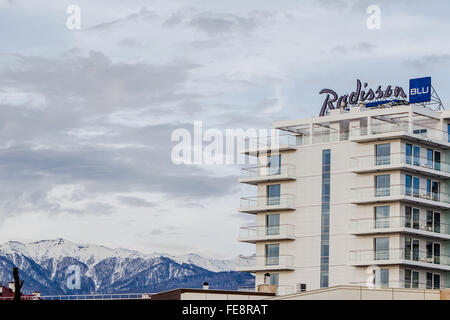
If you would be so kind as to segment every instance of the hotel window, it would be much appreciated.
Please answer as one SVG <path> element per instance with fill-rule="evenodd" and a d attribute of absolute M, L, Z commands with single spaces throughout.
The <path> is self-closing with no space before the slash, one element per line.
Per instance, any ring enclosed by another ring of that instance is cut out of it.
<path fill-rule="evenodd" d="M 413 177 L 413 196 L 417 197 L 419 196 L 420 182 L 420 178 L 418 177 Z"/>
<path fill-rule="evenodd" d="M 278 287 L 279 281 L 279 274 L 270 274 L 269 280 L 269 284 L 272 285 L 277 285 Z"/>
<path fill-rule="evenodd" d="M 267 205 L 279 205 L 280 203 L 280 184 L 275 184 L 277 185 L 268 185 L 267 188 Z"/>
<path fill-rule="evenodd" d="M 376 165 L 381 165 L 390 164 L 390 144 L 378 144 L 380 145 L 376 145 Z"/>
<path fill-rule="evenodd" d="M 436 264 L 440 264 L 440 244 L 438 243 L 433 243 L 433 250 L 434 256 L 433 263 Z"/>
<path fill-rule="evenodd" d="M 375 269 L 374 272 L 374 278 L 375 286 L 378 287 L 389 287 L 389 269 Z"/>
<path fill-rule="evenodd" d="M 279 235 L 280 233 L 280 215 L 278 214 L 271 214 L 266 216 L 266 235 Z"/>
<path fill-rule="evenodd" d="M 412 208 L 408 206 L 405 206 L 405 227 L 407 228 L 411 228 L 411 222 L 412 212 Z"/>
<path fill-rule="evenodd" d="M 417 261 L 419 260 L 419 240 L 409 238 L 405 238 L 405 258 L 406 260 L 410 260 Z"/>
<path fill-rule="evenodd" d="M 435 181 L 432 181 L 431 184 L 431 188 L 432 196 L 433 200 L 438 201 L 439 201 L 439 182 Z"/>
<path fill-rule="evenodd" d="M 411 158 L 412 160 L 412 145 L 410 144 L 406 144 L 405 147 L 405 160 L 407 164 L 411 164 L 412 163 Z"/>
<path fill-rule="evenodd" d="M 420 147 L 416 146 L 414 146 L 413 149 L 413 164 L 417 166 L 420 166 Z"/>
<path fill-rule="evenodd" d="M 265 247 L 265 251 L 266 265 L 279 265 L 279 244 L 266 244 Z"/>
<path fill-rule="evenodd" d="M 433 150 L 431 149 L 427 149 L 427 155 L 426 162 L 426 166 L 431 169 L 433 168 Z"/>
<path fill-rule="evenodd" d="M 382 238 L 375 238 L 374 240 L 375 254 L 375 260 L 388 260 L 389 258 L 389 239 L 388 237 L 384 237 Z"/>
<path fill-rule="evenodd" d="M 375 182 L 376 192 L 375 196 L 389 196 L 390 194 L 390 175 L 377 175 L 379 176 L 375 176 Z"/>
<path fill-rule="evenodd" d="M 405 270 L 405 288 L 419 288 L 419 272 L 410 270 L 406 269 L 408 270 Z"/>
<path fill-rule="evenodd" d="M 427 272 L 426 275 L 426 289 L 440 289 L 440 275 L 438 274 L 434 274 L 430 272 Z"/>
<path fill-rule="evenodd" d="M 277 175 L 281 173 L 281 155 L 271 155 L 268 160 L 269 174 L 270 175 Z"/>
<path fill-rule="evenodd" d="M 408 175 L 405 175 L 405 195 L 411 195 L 412 181 L 412 176 Z"/>
<path fill-rule="evenodd" d="M 414 135 L 415 134 L 419 134 L 425 136 L 427 136 L 427 129 L 423 128 L 421 129 L 417 129 L 413 130 Z"/>
<path fill-rule="evenodd" d="M 297 286 L 297 292 L 306 292 L 307 290 L 307 285 L 303 283 L 298 283 Z"/>
<path fill-rule="evenodd" d="M 433 232 L 440 233 L 440 213 L 438 212 L 434 212 L 430 210 L 427 210 L 426 229 L 428 231 Z"/>
<path fill-rule="evenodd" d="M 434 169 L 436 170 L 440 170 L 441 154 L 439 151 L 435 151 L 434 154 Z"/>
<path fill-rule="evenodd" d="M 389 224 L 390 208 L 389 206 L 377 206 L 379 207 L 375 207 L 375 228 L 389 228 Z"/>
<path fill-rule="evenodd" d="M 413 225 L 413 229 L 419 229 L 420 217 L 420 210 L 417 208 L 413 208 L 412 213 Z"/>

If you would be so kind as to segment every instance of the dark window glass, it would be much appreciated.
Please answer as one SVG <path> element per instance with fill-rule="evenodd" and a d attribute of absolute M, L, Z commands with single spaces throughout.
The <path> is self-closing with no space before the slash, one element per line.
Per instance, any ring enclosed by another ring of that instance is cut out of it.
<path fill-rule="evenodd" d="M 438 201 L 439 201 L 439 182 L 435 181 L 432 181 L 432 186 L 431 188 L 433 200 Z"/>
<path fill-rule="evenodd" d="M 433 277 L 433 289 L 440 289 L 440 275 L 438 274 L 434 274 Z"/>
<path fill-rule="evenodd" d="M 405 195 L 411 195 L 412 181 L 412 177 L 409 175 L 405 175 Z"/>
<path fill-rule="evenodd" d="M 411 288 L 411 280 L 412 274 L 411 270 L 405 270 L 405 280 L 404 278 L 405 284 L 405 288 Z"/>
<path fill-rule="evenodd" d="M 266 244 L 265 248 L 266 258 L 266 265 L 278 265 L 279 263 L 279 244 Z"/>
<path fill-rule="evenodd" d="M 440 170 L 440 166 L 441 154 L 439 151 L 435 151 L 434 154 L 434 169 L 436 170 Z"/>
<path fill-rule="evenodd" d="M 405 259 L 407 260 L 411 260 L 411 256 L 412 242 L 411 238 L 405 238 Z"/>
<path fill-rule="evenodd" d="M 412 162 L 412 145 L 410 144 L 406 144 L 405 157 L 406 162 L 407 164 L 411 164 Z"/>
<path fill-rule="evenodd" d="M 417 166 L 420 166 L 420 147 L 416 146 L 414 146 L 413 149 L 413 164 Z"/>
<path fill-rule="evenodd" d="M 420 182 L 420 178 L 416 177 L 413 177 L 413 196 L 418 197 L 419 195 Z"/>
<path fill-rule="evenodd" d="M 440 245 L 439 243 L 435 243 L 433 244 L 434 250 L 434 261 L 432 261 L 436 264 L 440 264 Z"/>
<path fill-rule="evenodd" d="M 433 274 L 429 272 L 427 272 L 426 275 L 426 289 L 432 289 L 433 278 Z"/>
<path fill-rule="evenodd" d="M 413 229 L 419 229 L 420 212 L 418 208 L 413 208 Z"/>
<path fill-rule="evenodd" d="M 427 159 L 426 166 L 431 169 L 433 168 L 433 150 L 431 149 L 427 149 Z"/>
<path fill-rule="evenodd" d="M 379 144 L 381 145 L 376 145 L 376 165 L 381 165 L 390 164 L 390 144 Z"/>
<path fill-rule="evenodd" d="M 426 230 L 432 232 L 433 230 L 433 211 L 429 210 L 427 210 L 426 228 L 426 229 L 428 229 Z"/>
<path fill-rule="evenodd" d="M 411 222 L 412 212 L 412 208 L 408 206 L 405 206 L 405 227 L 407 228 L 411 228 Z"/>
<path fill-rule="evenodd" d="M 437 233 L 440 233 L 440 213 L 438 212 L 434 212 L 434 220 L 433 222 L 434 226 L 433 231 Z"/>
<path fill-rule="evenodd" d="M 413 254 L 412 254 L 414 262 L 415 261 L 419 261 L 419 240 L 413 240 L 412 251 L 413 249 Z"/>
<path fill-rule="evenodd" d="M 413 271 L 412 274 L 412 288 L 418 288 L 419 286 L 419 272 L 415 271 Z"/>

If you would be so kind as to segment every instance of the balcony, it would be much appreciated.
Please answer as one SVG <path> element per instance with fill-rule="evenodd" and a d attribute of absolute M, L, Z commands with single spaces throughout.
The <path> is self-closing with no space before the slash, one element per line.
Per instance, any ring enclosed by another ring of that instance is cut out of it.
<path fill-rule="evenodd" d="M 401 233 L 414 234 L 429 237 L 439 238 L 445 240 L 450 240 L 450 225 L 442 223 L 437 224 L 423 219 L 413 221 L 411 218 L 408 222 L 404 216 L 394 216 L 396 217 L 391 217 L 379 219 L 370 218 L 366 219 L 356 219 L 350 220 L 350 234 L 359 235 L 379 234 L 388 233 Z"/>
<path fill-rule="evenodd" d="M 450 261 L 449 257 L 444 255 L 434 256 L 424 251 L 405 251 L 405 249 L 390 249 L 388 250 L 378 250 L 380 251 L 370 250 L 350 251 L 349 260 L 349 264 L 355 266 L 387 265 L 408 265 L 412 266 L 450 271 Z"/>
<path fill-rule="evenodd" d="M 371 155 L 351 158 L 350 165 L 352 172 L 359 173 L 364 173 L 385 171 L 403 169 L 412 172 L 419 172 L 428 175 L 443 179 L 447 179 L 450 178 L 450 166 L 444 162 L 438 162 L 422 157 L 407 157 L 403 152 L 384 157 L 376 157 L 375 155 Z"/>
<path fill-rule="evenodd" d="M 281 255 L 276 257 L 255 256 L 249 257 L 240 257 L 238 261 L 238 265 L 236 271 L 248 272 L 271 271 L 294 271 L 293 259 L 293 255 Z"/>
<path fill-rule="evenodd" d="M 278 167 L 266 167 L 268 166 L 247 168 L 241 169 L 241 176 L 239 180 L 240 183 L 245 183 L 255 185 L 262 182 L 287 181 L 285 180 L 296 180 L 295 173 L 295 165 L 286 164 Z"/>
<path fill-rule="evenodd" d="M 352 188 L 353 195 L 352 198 L 352 203 L 357 204 L 366 204 L 383 202 L 402 201 L 440 208 L 450 209 L 449 196 L 447 193 L 441 192 L 432 192 L 426 189 L 421 188 L 417 189 L 410 188 L 403 185 L 392 185 L 389 187 L 378 188 L 370 187 Z"/>
<path fill-rule="evenodd" d="M 367 127 L 361 128 L 352 128 L 350 134 L 350 140 L 356 142 L 365 142 L 398 138 L 408 139 L 406 140 L 416 141 L 430 145 L 437 146 L 443 148 L 449 148 L 450 144 L 448 141 L 448 133 L 444 131 L 429 127 L 417 124 L 411 124 L 405 121 L 392 123 L 386 122 L 374 124 L 371 125 L 369 133 Z"/>
<path fill-rule="evenodd" d="M 241 198 L 239 211 L 241 212 L 254 214 L 260 212 L 278 211 L 291 210 L 295 210 L 295 195 L 284 194 L 277 197 L 265 197 L 267 196 L 251 197 Z"/>
<path fill-rule="evenodd" d="M 256 156 L 261 153 L 276 152 L 289 151 L 296 150 L 296 146 L 301 144 L 301 141 L 297 141 L 297 136 L 288 134 L 279 135 L 275 134 L 276 135 L 265 137 L 260 137 L 246 138 L 244 141 L 244 150 L 241 151 L 241 153 L 248 155 Z"/>
<path fill-rule="evenodd" d="M 238 241 L 242 242 L 255 243 L 258 241 L 281 240 L 295 240 L 295 227 L 292 225 L 279 225 L 281 226 L 273 227 L 259 226 L 241 227 L 239 234 Z"/>

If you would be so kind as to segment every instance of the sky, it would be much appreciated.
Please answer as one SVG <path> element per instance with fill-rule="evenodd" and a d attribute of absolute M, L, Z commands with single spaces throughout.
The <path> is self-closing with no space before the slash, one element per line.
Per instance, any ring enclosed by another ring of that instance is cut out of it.
<path fill-rule="evenodd" d="M 254 225 L 254 216 L 238 212 L 239 198 L 256 194 L 255 187 L 239 185 L 238 179 L 242 165 L 175 164 L 170 156 L 176 142 L 170 139 L 175 129 L 183 128 L 193 132 L 194 121 L 202 121 L 203 127 L 224 131 L 228 129 L 270 128 L 273 121 L 317 116 L 324 99 L 318 92 L 325 87 L 342 94 L 350 93 L 356 88 L 356 79 L 367 82 L 373 88 L 390 85 L 407 87 L 410 78 L 430 76 L 445 106 L 450 106 L 450 82 L 447 75 L 450 67 L 450 3 L 445 0 L 410 1 L 364 0 L 229 0 L 147 0 L 77 0 L 0 0 L 0 241 L 33 241 L 60 237 L 79 243 L 92 243 L 137 250 L 145 253 L 162 252 L 173 254 L 196 253 L 211 257 L 225 258 L 254 253 L 254 245 L 236 242 L 239 226 Z M 371 4 L 380 7 L 380 29 L 369 29 L 367 9 Z M 80 29 L 69 29 L 67 8 L 74 5 L 80 9 Z"/>

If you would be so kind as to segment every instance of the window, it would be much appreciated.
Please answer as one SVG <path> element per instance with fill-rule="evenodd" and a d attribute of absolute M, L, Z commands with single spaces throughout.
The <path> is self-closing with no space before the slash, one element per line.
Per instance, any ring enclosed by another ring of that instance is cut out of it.
<path fill-rule="evenodd" d="M 405 155 L 405 160 L 407 164 L 411 164 L 412 163 L 411 158 L 412 160 L 412 146 L 413 145 L 409 144 L 404 145 L 406 146 Z"/>
<path fill-rule="evenodd" d="M 433 219 L 434 217 L 433 226 L 433 231 L 437 233 L 440 233 L 440 213 L 438 212 L 434 212 Z"/>
<path fill-rule="evenodd" d="M 279 281 L 279 274 L 270 274 L 269 283 L 271 285 L 277 285 L 278 287 Z"/>
<path fill-rule="evenodd" d="M 412 242 L 411 238 L 405 238 L 405 259 L 407 260 L 411 260 L 411 256 Z"/>
<path fill-rule="evenodd" d="M 280 215 L 278 214 L 271 214 L 266 216 L 266 235 L 279 235 L 280 233 Z"/>
<path fill-rule="evenodd" d="M 266 265 L 278 265 L 279 263 L 279 244 L 266 244 L 265 247 L 266 261 Z"/>
<path fill-rule="evenodd" d="M 419 261 L 419 240 L 415 240 L 415 238 L 412 242 L 412 257 L 414 261 Z"/>
<path fill-rule="evenodd" d="M 375 228 L 389 228 L 389 224 L 390 208 L 389 206 L 377 206 L 379 207 L 375 207 Z"/>
<path fill-rule="evenodd" d="M 432 232 L 433 230 L 433 211 L 429 210 L 427 210 L 426 228 L 426 230 Z"/>
<path fill-rule="evenodd" d="M 438 243 L 433 243 L 434 255 L 434 261 L 432 261 L 436 264 L 440 264 L 440 244 Z"/>
<path fill-rule="evenodd" d="M 419 195 L 420 182 L 420 178 L 418 177 L 413 177 L 413 196 L 418 197 Z"/>
<path fill-rule="evenodd" d="M 405 271 L 405 288 L 419 288 L 419 273 L 418 271 L 406 270 Z"/>
<path fill-rule="evenodd" d="M 427 129 L 423 128 L 421 129 L 417 129 L 413 130 L 414 135 L 415 134 L 419 134 L 425 136 L 427 136 Z"/>
<path fill-rule="evenodd" d="M 405 175 L 405 195 L 411 195 L 412 181 L 412 177 L 409 175 Z"/>
<path fill-rule="evenodd" d="M 419 261 L 419 240 L 409 238 L 405 238 L 405 259 L 407 260 L 411 260 L 411 258 L 415 261 Z"/>
<path fill-rule="evenodd" d="M 281 155 L 273 155 L 269 156 L 268 166 L 269 168 L 269 175 L 277 175 L 281 173 Z"/>
<path fill-rule="evenodd" d="M 407 228 L 411 228 L 411 222 L 412 212 L 412 208 L 408 206 L 405 206 L 405 227 Z"/>
<path fill-rule="evenodd" d="M 375 176 L 376 196 L 389 196 L 390 194 L 390 175 L 378 175 L 380 176 Z"/>
<path fill-rule="evenodd" d="M 322 190 L 321 197 L 322 195 L 321 212 L 321 231 L 320 266 L 320 288 L 328 287 L 329 283 L 329 232 L 330 210 L 330 170 L 331 154 L 330 149 L 326 149 L 322 151 Z"/>
<path fill-rule="evenodd" d="M 413 216 L 412 214 L 413 220 L 413 229 L 419 229 L 419 222 L 420 216 L 420 212 L 418 208 L 413 208 Z"/>
<path fill-rule="evenodd" d="M 387 237 L 383 238 L 374 238 L 375 256 L 375 260 L 388 260 L 389 258 L 389 239 L 390 238 Z"/>
<path fill-rule="evenodd" d="M 420 166 L 420 147 L 416 146 L 414 146 L 413 149 L 413 164 L 417 166 Z"/>
<path fill-rule="evenodd" d="M 433 168 L 433 150 L 431 149 L 427 149 L 427 153 L 426 166 L 427 167 L 431 169 Z"/>
<path fill-rule="evenodd" d="M 381 165 L 390 164 L 390 144 L 378 144 L 380 145 L 376 145 L 376 165 Z"/>
<path fill-rule="evenodd" d="M 433 289 L 440 289 L 440 275 L 438 274 L 434 274 L 433 277 Z"/>
<path fill-rule="evenodd" d="M 426 275 L 426 288 L 429 289 L 440 289 L 440 274 L 434 274 L 430 272 L 427 272 Z"/>
<path fill-rule="evenodd" d="M 305 292 L 307 289 L 307 285 L 303 283 L 298 283 L 297 286 L 297 292 Z"/>
<path fill-rule="evenodd" d="M 431 186 L 431 188 L 433 200 L 438 201 L 439 201 L 439 182 L 435 181 L 432 181 Z"/>
<path fill-rule="evenodd" d="M 439 151 L 435 151 L 434 154 L 434 169 L 436 170 L 440 170 L 441 154 Z"/>
<path fill-rule="evenodd" d="M 267 205 L 279 205 L 280 203 L 280 184 L 276 184 L 278 185 L 268 185 L 267 188 Z"/>
<path fill-rule="evenodd" d="M 389 285 L 389 269 L 376 269 L 374 270 L 374 274 L 375 286 L 378 287 L 388 287 Z"/>

